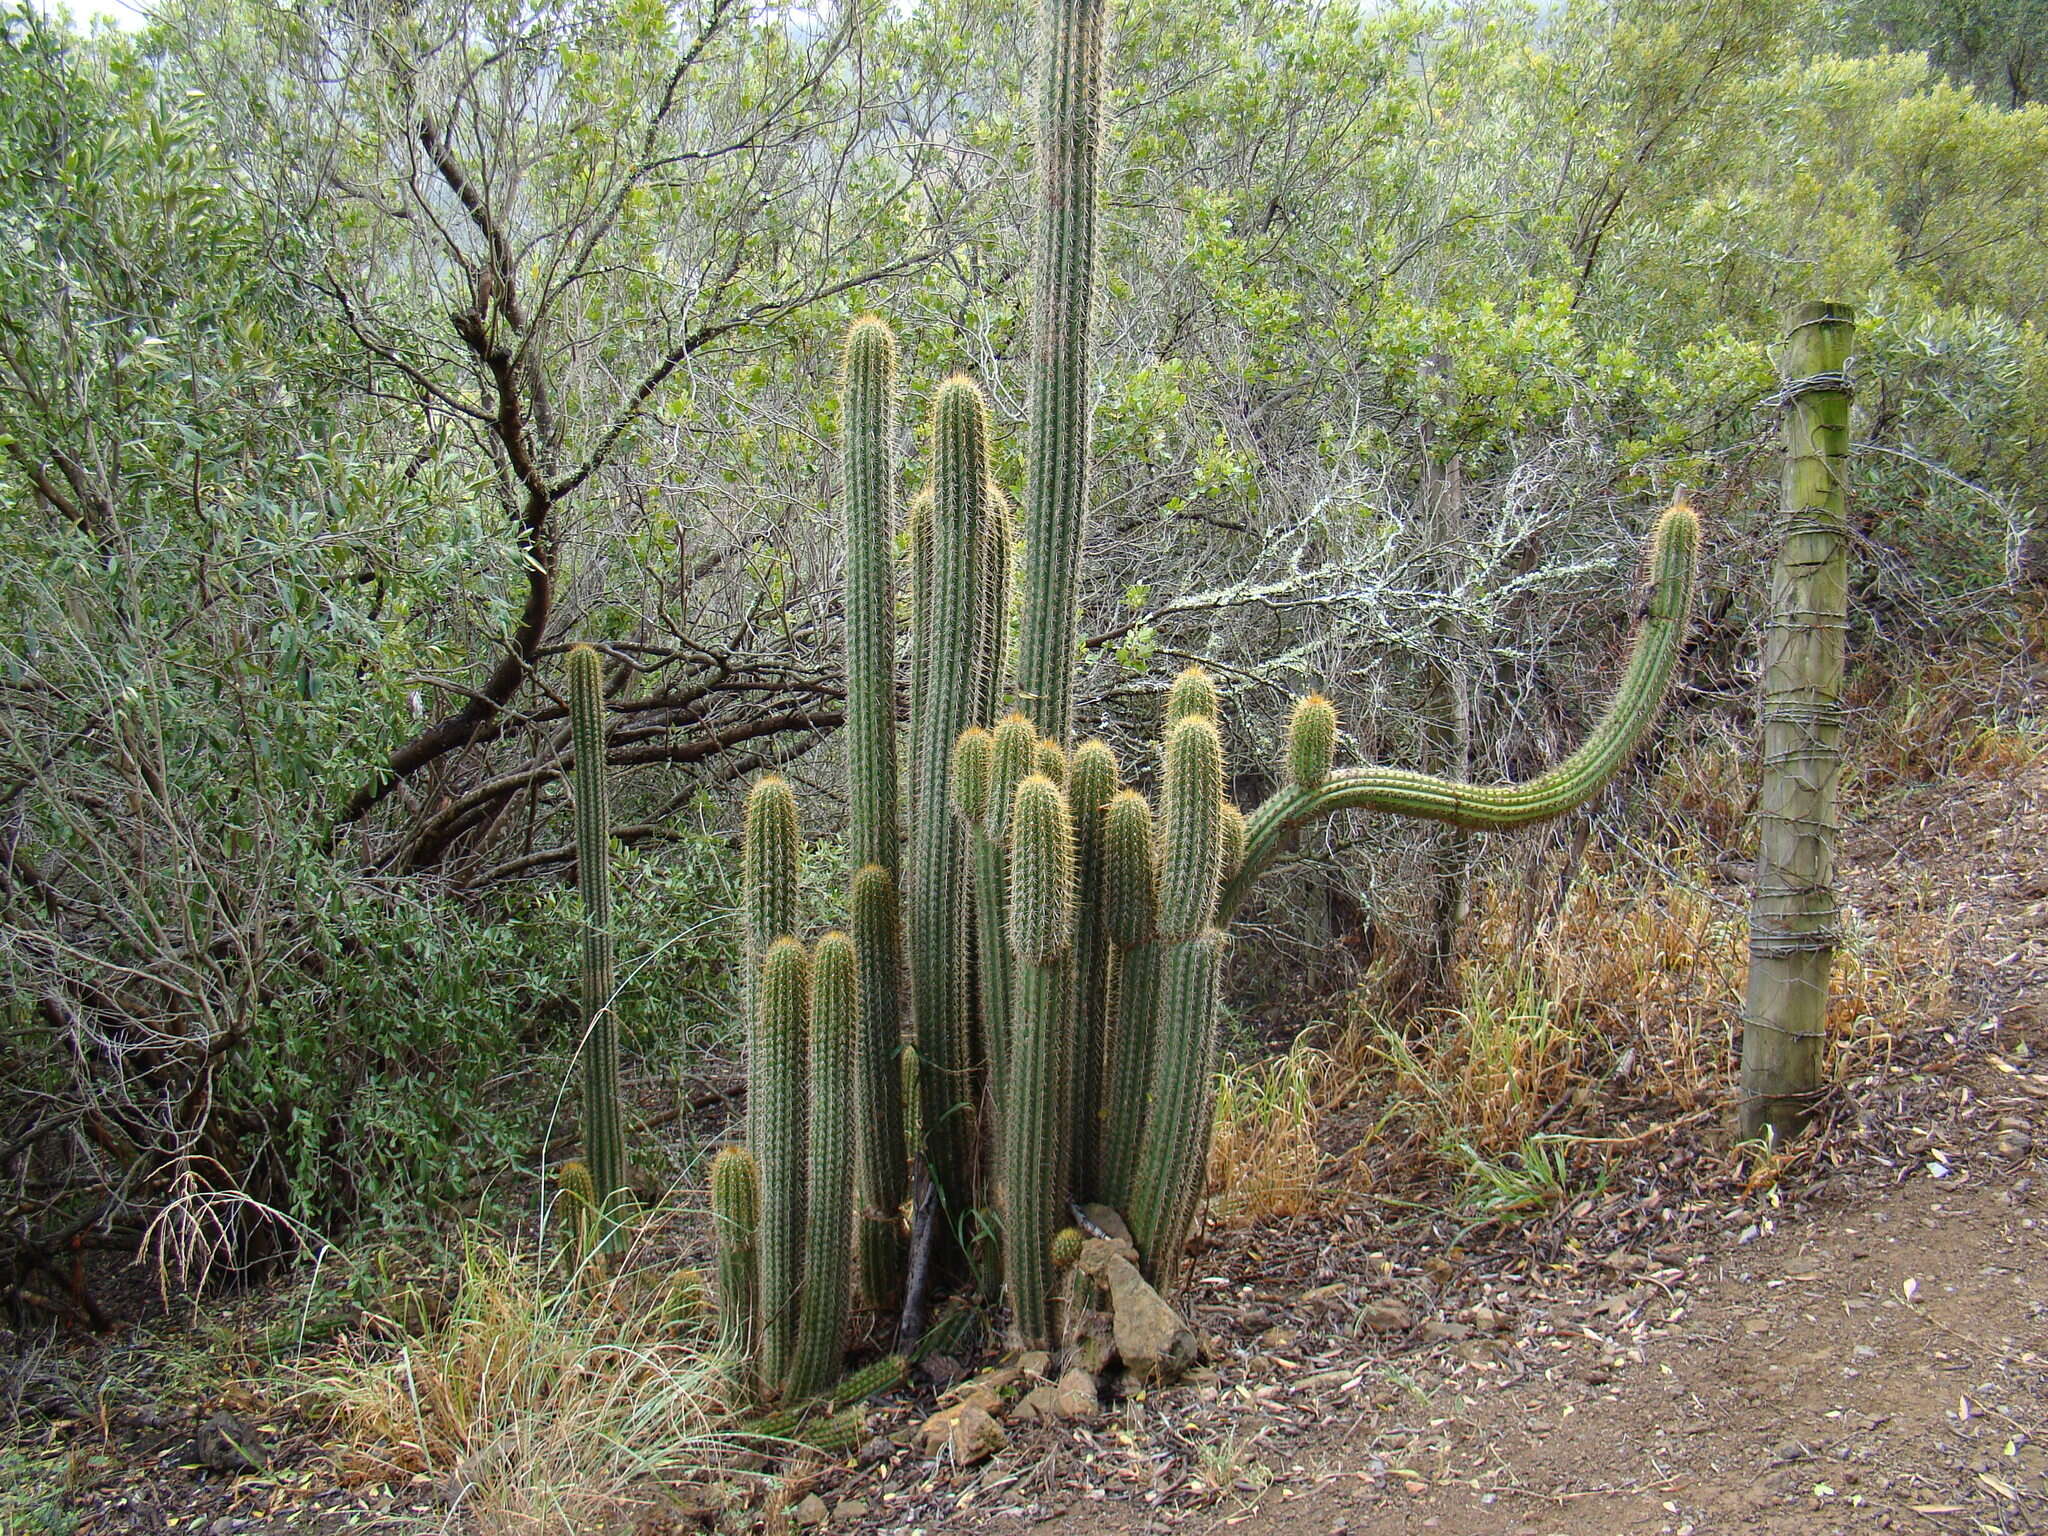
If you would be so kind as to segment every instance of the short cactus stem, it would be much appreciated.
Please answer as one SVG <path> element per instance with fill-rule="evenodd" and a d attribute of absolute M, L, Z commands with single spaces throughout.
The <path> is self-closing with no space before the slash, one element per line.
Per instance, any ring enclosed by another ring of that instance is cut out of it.
<path fill-rule="evenodd" d="M 1097 739 L 1075 748 L 1069 767 L 1069 793 L 1076 847 L 1076 916 L 1074 926 L 1074 977 L 1075 991 L 1064 1074 L 1070 1092 L 1065 1116 L 1070 1187 L 1087 1195 L 1095 1191 L 1099 1174 L 1098 1148 L 1105 1109 L 1104 1058 L 1108 1028 L 1106 1014 L 1113 971 L 1106 911 L 1104 841 L 1107 806 L 1119 788 L 1120 769 L 1112 749 Z"/>
<path fill-rule="evenodd" d="M 955 812 L 970 825 L 978 826 L 988 813 L 993 755 L 993 744 L 991 734 L 979 725 L 964 732 L 955 744 L 952 774 L 952 798 Z"/>
<path fill-rule="evenodd" d="M 1146 1273 L 1161 1287 L 1175 1283 L 1187 1231 L 1200 1200 L 1206 1170 L 1215 1051 L 1215 1017 L 1223 935 L 1214 931 L 1163 946 L 1156 1046 L 1153 1056 L 1145 1126 L 1127 1218 Z"/>
<path fill-rule="evenodd" d="M 1153 821 L 1149 805 L 1137 791 L 1124 790 L 1113 796 L 1103 815 L 1103 879 L 1105 928 L 1115 950 L 1114 1008 L 1109 1023 L 1097 1161 L 1099 1197 L 1119 1211 L 1127 1209 L 1145 1115 L 1156 1015 L 1158 950 L 1153 941 L 1155 894 Z"/>
<path fill-rule="evenodd" d="M 567 666 L 573 760 L 578 886 L 582 908 L 582 948 L 580 990 L 583 1027 L 585 1149 L 600 1229 L 617 1219 L 617 1196 L 625 1186 L 625 1155 L 620 1113 L 619 1062 L 610 904 L 608 806 L 601 658 L 590 646 L 573 647 Z M 600 1231 L 600 1243 L 609 1242 L 609 1231 Z"/>
<path fill-rule="evenodd" d="M 1036 747 L 1033 762 L 1033 771 L 1049 779 L 1056 785 L 1065 787 L 1068 768 L 1066 756 L 1058 744 L 1049 740 L 1041 740 Z"/>
<path fill-rule="evenodd" d="M 775 939 L 796 934 L 796 907 L 801 836 L 797 806 L 789 782 L 776 773 L 758 777 L 750 791 L 743 827 L 743 853 L 747 938 L 750 955 L 756 966 Z"/>
<path fill-rule="evenodd" d="M 1168 688 L 1165 721 L 1168 729 L 1183 719 L 1196 716 L 1215 722 L 1220 715 L 1220 697 L 1213 677 L 1201 666 L 1190 666 L 1177 675 Z"/>
<path fill-rule="evenodd" d="M 902 1211 L 908 1196 L 900 1021 L 901 935 L 895 884 L 886 867 L 872 863 L 856 871 L 851 884 L 850 917 L 859 970 L 857 1062 L 861 1289 L 866 1304 L 878 1312 L 892 1307 L 897 1300 L 903 1260 Z"/>
<path fill-rule="evenodd" d="M 785 1394 L 787 1401 L 801 1402 L 822 1394 L 840 1377 L 848 1303 L 855 1130 L 853 1068 L 858 975 L 854 942 L 842 932 L 821 936 L 813 950 L 812 1008 L 807 1077 L 809 1100 L 801 1304 L 796 1349 Z"/>
<path fill-rule="evenodd" d="M 1065 1192 L 1059 1185 L 1054 1147 L 1065 1097 L 1058 1075 L 1068 980 L 1066 963 L 1071 945 L 1074 891 L 1074 853 L 1071 817 L 1065 795 L 1049 778 L 1034 774 L 1019 784 L 1012 809 L 1009 936 L 1015 959 L 1014 1017 L 1007 1083 L 1010 1099 L 1002 1120 L 1005 1215 L 1004 1264 L 1017 1339 L 1027 1346 L 1043 1345 L 1051 1339 L 1050 1245 Z"/>
<path fill-rule="evenodd" d="M 1246 821 L 1242 811 L 1233 803 L 1225 800 L 1220 807 L 1221 879 L 1226 882 L 1232 879 L 1243 865 L 1246 846 Z"/>
<path fill-rule="evenodd" d="M 1165 745 L 1158 874 L 1157 925 L 1162 939 L 1175 940 L 1200 935 L 1213 920 L 1221 871 L 1223 782 L 1220 738 L 1213 719 L 1193 713 L 1170 725 Z"/>
<path fill-rule="evenodd" d="M 787 1379 L 793 1357 L 802 1273 L 800 1240 L 805 1229 L 804 1187 L 808 1172 L 806 1146 L 808 1133 L 805 1076 L 809 1064 L 810 962 L 803 944 L 784 936 L 771 943 L 761 965 L 749 1062 L 749 1148 L 759 1169 L 761 1190 L 759 1231 L 761 1318 L 760 1375 L 765 1385 L 775 1390 Z"/>
<path fill-rule="evenodd" d="M 758 1167 L 752 1155 L 743 1147 L 726 1147 L 714 1158 L 711 1173 L 711 1204 L 718 1257 L 718 1285 L 720 1349 L 736 1379 L 744 1383 L 753 1381 L 758 1338 L 758 1237 L 760 1196 Z"/>

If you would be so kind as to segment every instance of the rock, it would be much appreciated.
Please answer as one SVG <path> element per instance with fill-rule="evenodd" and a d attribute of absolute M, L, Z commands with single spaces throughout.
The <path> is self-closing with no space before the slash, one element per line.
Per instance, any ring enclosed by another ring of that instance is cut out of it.
<path fill-rule="evenodd" d="M 220 1411 L 205 1421 L 194 1435 L 193 1453 L 195 1460 L 213 1470 L 226 1473 L 262 1470 L 269 1465 L 269 1452 L 263 1438 L 244 1421 Z"/>
<path fill-rule="evenodd" d="M 2012 1160 L 2018 1160 L 2027 1156 L 2032 1149 L 2033 1140 L 2029 1131 L 2021 1126 L 2008 1125 L 1998 1131 L 1994 1144 L 1996 1152 L 2002 1157 Z"/>
<path fill-rule="evenodd" d="M 1440 1318 L 1433 1317 L 1423 1321 L 1423 1337 L 1427 1342 L 1457 1341 L 1469 1338 L 1472 1333 L 1471 1327 L 1465 1323 L 1448 1322 Z"/>
<path fill-rule="evenodd" d="M 1096 1379 L 1086 1371 L 1071 1369 L 1062 1375 L 1055 1392 L 1054 1410 L 1061 1419 L 1091 1422 L 1101 1412 Z"/>
<path fill-rule="evenodd" d="M 1328 1307 L 1334 1309 L 1340 1307 L 1350 1286 L 1344 1282 L 1337 1282 L 1315 1288 L 1302 1294 L 1299 1299 L 1304 1304 Z"/>
<path fill-rule="evenodd" d="M 827 1520 L 830 1512 L 821 1497 L 815 1493 L 811 1493 L 798 1503 L 791 1512 L 791 1519 L 797 1526 L 809 1528 L 819 1526 Z"/>
<path fill-rule="evenodd" d="M 875 1435 L 866 1440 L 857 1451 L 857 1463 L 864 1468 L 874 1466 L 886 1461 L 892 1456 L 896 1448 L 895 1443 L 884 1435 Z"/>
<path fill-rule="evenodd" d="M 951 1390 L 947 1395 L 952 1402 L 976 1407 L 994 1417 L 1000 1417 L 1006 1409 L 1002 1393 L 978 1379 L 963 1384 Z"/>
<path fill-rule="evenodd" d="M 1058 1389 L 1049 1384 L 1040 1384 L 1024 1395 L 1012 1409 L 1011 1418 L 1016 1421 L 1031 1422 L 1049 1420 L 1057 1416 L 1057 1408 L 1059 1397 Z"/>
<path fill-rule="evenodd" d="M 1016 1369 L 1021 1375 L 1035 1378 L 1041 1381 L 1050 1380 L 1051 1358 L 1048 1352 L 1043 1350 L 1030 1350 L 1020 1355 L 1016 1363 Z"/>
<path fill-rule="evenodd" d="M 925 1358 L 917 1367 L 918 1373 L 942 1391 L 963 1379 L 968 1374 L 966 1368 L 956 1359 L 950 1355 L 936 1354 Z"/>
<path fill-rule="evenodd" d="M 919 1431 L 927 1455 L 949 1454 L 957 1466 L 976 1464 L 1007 1445 L 1007 1438 L 999 1424 L 984 1409 L 963 1402 L 942 1410 L 926 1420 Z"/>
<path fill-rule="evenodd" d="M 1505 1313 L 1483 1303 L 1469 1308 L 1463 1316 L 1474 1328 L 1482 1332 L 1496 1333 L 1508 1331 L 1512 1326 L 1512 1319 Z"/>
<path fill-rule="evenodd" d="M 1359 1325 L 1366 1331 L 1383 1334 L 1401 1333 L 1409 1330 L 1414 1322 L 1408 1309 L 1399 1303 L 1388 1299 L 1370 1303 L 1361 1309 L 1358 1315 Z"/>
<path fill-rule="evenodd" d="M 1135 1261 L 1138 1256 L 1134 1241 L 1127 1224 L 1119 1212 L 1103 1204 L 1087 1204 L 1082 1207 L 1082 1213 L 1087 1223 L 1110 1240 L 1120 1244 L 1128 1251 L 1126 1256 Z"/>
<path fill-rule="evenodd" d="M 870 1512 L 870 1506 L 866 1500 L 855 1498 L 845 1498 L 837 1502 L 832 1509 L 832 1517 L 834 1521 L 843 1523 L 856 1521 L 866 1518 Z"/>
<path fill-rule="evenodd" d="M 1259 1336 L 1257 1341 L 1264 1350 L 1271 1351 L 1281 1351 L 1292 1347 L 1297 1341 L 1299 1336 L 1295 1331 L 1276 1325 L 1267 1329 Z"/>
<path fill-rule="evenodd" d="M 1085 1370 L 1099 1378 L 1112 1367 L 1116 1355 L 1113 1331 L 1109 1318 L 1097 1313 L 1082 1317 L 1066 1357 L 1068 1364 Z"/>
<path fill-rule="evenodd" d="M 985 1370 L 958 1388 L 953 1389 L 953 1394 L 960 1400 L 970 1400 L 969 1392 L 994 1394 L 998 1399 L 1021 1379 L 1024 1373 L 1019 1365 L 1009 1364 Z"/>
<path fill-rule="evenodd" d="M 1140 1380 L 1164 1383 L 1177 1379 L 1195 1359 L 1198 1345 L 1192 1331 L 1152 1288 L 1114 1239 L 1089 1239 L 1076 1266 L 1108 1288 L 1114 1343 L 1127 1371 Z"/>

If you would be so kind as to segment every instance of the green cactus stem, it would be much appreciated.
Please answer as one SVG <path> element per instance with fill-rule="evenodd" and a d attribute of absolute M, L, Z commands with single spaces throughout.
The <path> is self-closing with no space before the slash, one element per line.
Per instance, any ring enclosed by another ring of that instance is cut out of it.
<path fill-rule="evenodd" d="M 761 965 L 750 1054 L 748 1145 L 759 1168 L 761 1194 L 759 1233 L 761 1317 L 760 1375 L 771 1391 L 788 1379 L 794 1350 L 801 1278 L 801 1238 L 805 1230 L 804 1189 L 808 1171 L 805 1077 L 808 1068 L 810 1011 L 810 960 L 803 944 L 786 935 L 771 942 Z"/>
<path fill-rule="evenodd" d="M 856 1046 L 859 1105 L 857 1136 L 859 1155 L 858 1199 L 861 1289 L 865 1303 L 876 1312 L 889 1311 L 897 1302 L 904 1258 L 903 1210 L 909 1194 L 899 1012 L 901 961 L 900 921 L 894 880 L 884 865 L 870 864 L 857 869 L 851 883 L 850 920 L 859 969 L 859 1030 Z"/>
<path fill-rule="evenodd" d="M 796 934 L 800 827 L 796 802 L 788 781 L 771 772 L 758 778 L 750 791 L 743 826 L 743 854 L 746 937 L 749 957 L 756 967 L 775 939 Z"/>
<path fill-rule="evenodd" d="M 609 843 L 601 658 L 590 646 L 573 647 L 567 665 L 571 731 L 578 885 L 582 908 L 580 989 L 583 1029 L 585 1152 L 602 1224 L 615 1220 L 618 1193 L 625 1188 L 625 1154 L 620 1114 L 619 1061 L 610 906 Z"/>
<path fill-rule="evenodd" d="M 1199 716 L 1214 721 L 1219 718 L 1220 697 L 1212 676 L 1200 666 L 1190 666 L 1177 675 L 1168 688 L 1165 721 L 1168 728 L 1191 716 Z"/>
<path fill-rule="evenodd" d="M 1608 707 L 1583 744 L 1562 763 L 1525 784 L 1482 786 L 1384 766 L 1333 771 L 1312 790 L 1290 780 L 1248 818 L 1246 859 L 1224 890 L 1218 905 L 1219 923 L 1232 918 L 1255 878 L 1276 855 L 1286 832 L 1316 817 L 1347 809 L 1367 809 L 1481 830 L 1504 830 L 1552 819 L 1591 799 L 1627 761 L 1655 719 L 1683 641 L 1697 562 L 1700 523 L 1690 506 L 1678 505 L 1661 515 L 1648 542 L 1649 597 L 1646 612 L 1636 631 L 1624 676 Z"/>
<path fill-rule="evenodd" d="M 895 692 L 896 640 L 892 569 L 893 513 L 896 477 L 893 448 L 896 345 L 887 324 L 871 315 L 855 322 L 845 340 L 842 445 L 847 531 L 845 601 L 847 697 L 847 762 L 850 790 L 849 851 L 854 865 L 878 864 L 895 874 L 898 858 Z"/>
<path fill-rule="evenodd" d="M 962 902 L 966 831 L 948 810 L 953 747 L 979 708 L 977 609 L 981 602 L 977 557 L 988 477 L 987 409 L 973 381 L 955 376 L 938 389 L 932 411 L 935 495 L 931 517 L 928 631 L 921 645 L 923 718 L 915 722 L 920 790 L 913 837 L 908 922 L 925 1155 L 951 1233 L 974 1205 L 975 1128 L 974 1021 L 963 959 L 968 917 Z"/>
<path fill-rule="evenodd" d="M 1107 1010 L 1112 971 L 1110 937 L 1106 912 L 1104 840 L 1106 808 L 1120 787 L 1120 768 L 1113 751 L 1103 742 L 1091 739 L 1075 749 L 1069 767 L 1069 800 L 1074 823 L 1076 854 L 1076 907 L 1074 949 L 1075 998 L 1063 1074 L 1070 1090 L 1066 1121 L 1070 1188 L 1092 1193 L 1099 1179 L 1098 1153 L 1105 1087 L 1104 1059 L 1108 1029 Z"/>
<path fill-rule="evenodd" d="M 568 1160 L 557 1169 L 556 1180 L 562 1194 L 557 1206 L 558 1214 L 565 1217 L 568 1236 L 567 1248 L 573 1268 L 580 1273 L 595 1257 L 596 1240 L 600 1229 L 600 1209 L 594 1182 L 586 1164 L 579 1160 Z"/>
<path fill-rule="evenodd" d="M 1106 0 L 1042 0 L 1037 163 L 1040 188 L 1032 298 L 1029 434 L 1026 452 L 1025 592 L 1018 666 L 1019 705 L 1045 736 L 1063 745 L 1069 737 L 1078 642 L 1079 570 L 1087 506 L 1092 402 L 1090 374 L 1097 218 L 1096 180 L 1102 117 L 1102 62 L 1107 19 Z"/>
<path fill-rule="evenodd" d="M 802 1292 L 797 1344 L 784 1397 L 800 1402 L 823 1392 L 840 1376 L 848 1304 L 854 1149 L 853 1051 L 856 1031 L 858 970 L 854 942 L 836 930 L 818 939 L 812 954 L 812 1008 L 807 1077 L 809 1101 Z"/>
<path fill-rule="evenodd" d="M 710 1181 L 712 1210 L 717 1247 L 720 1349 L 738 1380 L 752 1381 L 759 1338 L 758 1239 L 760 1196 L 759 1168 L 753 1156 L 744 1147 L 728 1146 L 713 1159 Z"/>
<path fill-rule="evenodd" d="M 1156 942 L 1155 828 L 1149 803 L 1137 791 L 1125 790 L 1114 795 L 1104 813 L 1103 851 L 1106 930 L 1116 950 L 1115 1002 L 1107 1053 L 1103 1120 L 1100 1131 L 1098 1188 L 1102 1199 L 1119 1212 L 1128 1210 L 1144 1122 L 1156 1023 L 1159 951 Z"/>
<path fill-rule="evenodd" d="M 1004 1261 L 1017 1338 L 1027 1347 L 1047 1344 L 1051 1337 L 1050 1245 L 1063 1196 L 1053 1158 L 1065 1094 L 1057 1078 L 1068 980 L 1065 963 L 1071 946 L 1074 897 L 1074 845 L 1070 811 L 1063 791 L 1048 777 L 1034 773 L 1018 785 L 1012 808 L 1009 933 L 1015 964 L 1014 1016 L 1008 1074 L 1009 1101 L 1002 1119 L 1005 1222 Z"/>
<path fill-rule="evenodd" d="M 1314 793 L 1327 781 L 1333 765 L 1338 717 L 1334 705 L 1320 694 L 1312 694 L 1297 701 L 1291 715 L 1288 732 L 1288 764 L 1290 778 L 1296 787 L 1306 793 Z"/>
<path fill-rule="evenodd" d="M 1214 1021 L 1221 936 L 1211 931 L 1221 877 L 1223 780 L 1220 736 L 1213 718 L 1191 710 L 1169 725 L 1164 752 L 1156 924 L 1161 950 L 1157 1020 L 1134 1183 L 1126 1216 L 1147 1272 L 1166 1282 L 1174 1273 L 1185 1228 L 1180 1222 L 1183 1209 L 1192 1214 L 1188 1191 L 1201 1180 L 1207 1152 L 1207 1108 L 1214 1057 Z"/>

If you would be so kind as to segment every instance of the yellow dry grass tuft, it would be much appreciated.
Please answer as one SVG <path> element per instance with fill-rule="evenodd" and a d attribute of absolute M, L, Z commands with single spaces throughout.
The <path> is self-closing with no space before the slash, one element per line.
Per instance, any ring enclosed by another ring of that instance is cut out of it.
<path fill-rule="evenodd" d="M 1476 898 L 1454 1005 L 1405 1014 L 1371 985 L 1354 997 L 1350 1018 L 1321 1041 L 1328 1058 L 1318 1078 L 1317 1110 L 1355 1100 L 1383 1107 L 1367 1139 L 1378 1156 L 1356 1159 L 1356 1166 L 1422 1165 L 1456 1171 L 1489 1208 L 1526 1208 L 1547 1204 L 1600 1171 L 1592 1156 L 1636 1140 L 1635 1125 L 1716 1116 L 1733 1101 L 1736 1038 L 1747 975 L 1746 922 L 1739 887 L 1713 891 L 1698 853 L 1684 849 L 1670 862 L 1589 859 L 1555 913 L 1532 923 L 1527 892 L 1500 881 L 1481 888 Z M 1881 1066 L 1901 1034 L 1951 1023 L 1952 934 L 1939 913 L 1909 912 L 1872 921 L 1851 912 L 1833 974 L 1828 1071 L 1836 1082 Z"/>
<path fill-rule="evenodd" d="M 1267 1061 L 1241 1066 L 1218 1076 L 1215 1121 L 1208 1163 L 1209 1210 L 1212 1218 L 1223 1225 L 1243 1225 L 1269 1218 L 1299 1215 L 1310 1209 L 1324 1159 L 1315 1140 L 1318 1098 L 1330 1063 L 1325 1054 L 1299 1039 L 1285 1055 Z"/>
<path fill-rule="evenodd" d="M 718 1459 L 727 1407 L 725 1381 L 707 1331 L 701 1282 L 692 1270 L 649 1272 L 594 1283 L 588 1274 L 563 1279 L 557 1268 L 473 1237 L 443 1311 L 363 1338 L 349 1338 L 290 1367 L 295 1408 L 330 1428 L 344 1472 L 368 1479 L 427 1477 L 467 1528 L 492 1536 L 552 1536 L 611 1528 L 646 1512 L 661 1484 L 684 1478 Z"/>

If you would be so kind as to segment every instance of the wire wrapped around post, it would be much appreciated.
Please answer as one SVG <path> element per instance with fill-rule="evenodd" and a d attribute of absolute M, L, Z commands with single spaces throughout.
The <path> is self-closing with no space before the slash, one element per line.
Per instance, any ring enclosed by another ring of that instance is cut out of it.
<path fill-rule="evenodd" d="M 1749 975 L 1743 1015 L 1740 1127 L 1744 1137 L 1790 1138 L 1805 1127 L 1823 1081 L 1830 973 L 1839 937 L 1839 910 L 1834 888 L 1848 583 L 1847 472 L 1851 389 L 1846 370 L 1854 328 L 1852 310 L 1841 304 L 1802 305 L 1791 318 L 1785 358 L 1787 381 L 1773 399 L 1785 411 L 1785 450 L 1778 552 L 1772 575 L 1762 661 L 1759 851 L 1750 909 Z"/>

